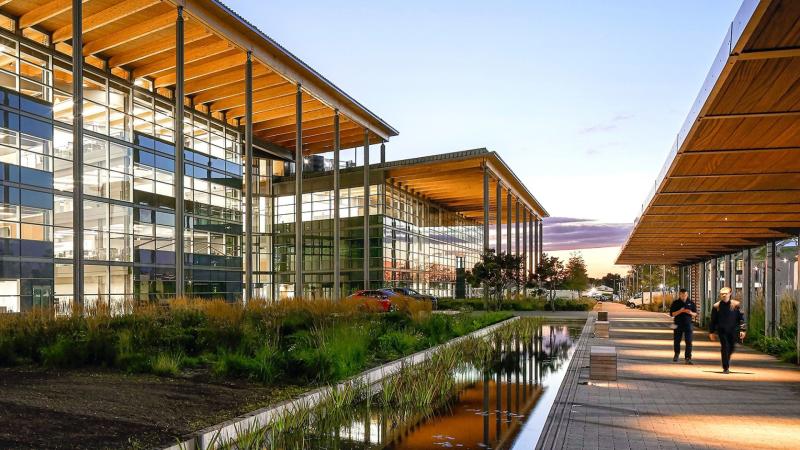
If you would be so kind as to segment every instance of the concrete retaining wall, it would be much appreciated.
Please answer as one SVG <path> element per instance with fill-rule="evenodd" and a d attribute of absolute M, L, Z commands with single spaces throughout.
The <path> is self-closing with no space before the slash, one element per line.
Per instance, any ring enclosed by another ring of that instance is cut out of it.
<path fill-rule="evenodd" d="M 206 428 L 183 438 L 180 442 L 163 450 L 205 450 L 236 439 L 240 434 L 244 434 L 255 429 L 265 428 L 274 420 L 287 412 L 302 408 L 312 408 L 326 399 L 333 387 L 328 386 L 310 391 L 293 400 L 289 400 L 254 411 L 225 422 Z M 404 367 L 421 363 L 428 359 L 436 352 L 445 347 L 471 337 L 481 337 L 520 318 L 515 316 L 499 323 L 486 327 L 469 334 L 428 349 L 366 371 L 337 385 L 342 386 L 351 384 L 372 386 L 378 390 L 383 379 L 398 372 Z"/>

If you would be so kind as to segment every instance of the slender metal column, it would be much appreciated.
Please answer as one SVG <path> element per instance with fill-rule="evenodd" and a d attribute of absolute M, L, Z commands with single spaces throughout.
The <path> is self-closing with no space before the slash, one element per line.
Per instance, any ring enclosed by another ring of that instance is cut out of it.
<path fill-rule="evenodd" d="M 776 322 L 776 315 L 775 311 L 777 305 L 775 276 L 776 260 L 776 246 L 774 241 L 767 244 L 767 254 L 765 263 L 766 267 L 765 282 L 766 280 L 765 294 L 765 316 L 766 326 L 765 331 L 768 336 L 775 336 Z"/>
<path fill-rule="evenodd" d="M 370 267 L 370 184 L 369 135 L 369 130 L 365 128 L 364 133 L 364 159 L 363 182 L 364 200 L 363 233 L 363 269 L 364 289 L 370 289 L 369 271 Z"/>
<path fill-rule="evenodd" d="M 512 252 L 512 194 L 510 189 L 508 189 L 506 199 L 506 253 L 511 254 Z"/>
<path fill-rule="evenodd" d="M 540 262 L 539 257 L 539 242 L 538 235 L 539 237 L 538 224 L 538 220 L 535 214 L 531 222 L 532 250 L 532 265 L 536 271 Z"/>
<path fill-rule="evenodd" d="M 380 146 L 380 163 L 383 164 L 386 162 L 386 155 L 385 146 L 385 142 L 382 142 Z"/>
<path fill-rule="evenodd" d="M 337 108 L 334 117 L 334 153 L 333 188 L 334 192 L 333 197 L 334 220 L 333 229 L 333 299 L 338 300 L 341 298 L 340 253 L 340 168 L 340 121 L 339 112 Z"/>
<path fill-rule="evenodd" d="M 497 179 L 496 190 L 496 254 L 499 255 L 502 249 L 502 186 L 501 182 Z"/>
<path fill-rule="evenodd" d="M 533 250 L 534 245 L 533 226 L 536 216 L 532 211 L 528 211 L 528 221 L 527 225 L 528 231 L 528 270 L 531 273 L 536 273 L 536 266 L 535 262 L 536 258 L 535 254 Z"/>
<path fill-rule="evenodd" d="M 529 270 L 529 266 L 528 261 L 530 254 L 528 250 L 528 232 L 529 224 L 528 226 L 529 217 L 527 209 L 523 207 L 522 226 L 522 251 L 523 273 L 523 282 L 526 282 L 528 280 Z"/>
<path fill-rule="evenodd" d="M 743 286 L 742 291 L 742 299 L 743 305 L 742 307 L 745 313 L 745 318 L 748 324 L 750 320 L 751 290 L 752 275 L 751 250 L 746 248 L 743 252 L 743 261 L 742 282 Z"/>
<path fill-rule="evenodd" d="M 538 261 L 541 261 L 544 252 L 543 249 L 543 219 L 540 218 L 538 221 L 538 233 L 539 245 L 537 255 Z"/>
<path fill-rule="evenodd" d="M 732 256 L 729 254 L 724 257 L 724 264 L 725 266 L 724 271 L 725 285 L 732 289 L 732 299 L 735 292 L 735 284 L 732 277 L 733 273 L 732 266 Z"/>
<path fill-rule="evenodd" d="M 252 173 L 253 169 L 253 92 L 252 69 L 252 52 L 248 50 L 245 71 L 245 183 L 245 235 L 244 257 L 245 269 L 245 301 L 250 301 L 253 297 L 253 257 L 252 253 L 253 243 L 252 233 L 253 225 L 253 185 L 255 178 Z"/>
<path fill-rule="evenodd" d="M 74 231 L 73 238 L 73 302 L 83 305 L 84 286 L 83 265 L 83 245 L 84 219 L 82 198 L 83 188 L 83 60 L 82 49 L 83 45 L 82 30 L 82 0 L 72 0 L 72 25 L 73 89 L 73 216 Z"/>
<path fill-rule="evenodd" d="M 520 232 L 520 203 L 518 197 L 515 202 L 515 216 L 514 220 L 515 224 L 515 254 L 520 257 L 523 253 L 521 252 L 520 243 L 521 239 Z"/>
<path fill-rule="evenodd" d="M 185 228 L 184 209 L 184 165 L 183 161 L 184 135 L 183 130 L 184 110 L 184 26 L 183 7 L 178 5 L 176 23 L 176 65 L 175 104 L 175 136 L 175 199 L 176 203 L 175 210 L 175 253 L 176 275 L 176 295 L 181 297 L 184 293 L 185 282 L 184 263 L 184 232 Z"/>
<path fill-rule="evenodd" d="M 304 253 L 303 230 L 302 205 L 303 191 L 303 175 L 304 167 L 302 125 L 302 86 L 298 82 L 296 96 L 296 137 L 295 160 L 295 271 L 295 298 L 299 298 L 303 296 L 303 273 Z"/>
<path fill-rule="evenodd" d="M 489 199 L 490 201 L 489 193 L 490 175 L 487 167 L 484 164 L 483 169 L 483 250 L 485 254 L 490 248 L 490 220 Z M 482 289 L 483 293 L 484 307 L 488 308 L 488 289 L 486 283 L 483 283 Z"/>

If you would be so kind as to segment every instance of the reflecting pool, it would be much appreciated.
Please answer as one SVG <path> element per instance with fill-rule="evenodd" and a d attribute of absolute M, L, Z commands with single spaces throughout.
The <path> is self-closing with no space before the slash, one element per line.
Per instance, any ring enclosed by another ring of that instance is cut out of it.
<path fill-rule="evenodd" d="M 530 449 L 535 446 L 574 351 L 573 346 L 582 329 L 582 323 L 542 324 L 531 339 L 515 337 L 502 343 L 499 338 L 491 344 L 492 353 L 486 364 L 462 363 L 451 373 L 452 393 L 447 400 L 431 407 L 407 410 L 381 406 L 375 395 L 371 401 L 362 403 L 342 416 L 324 426 L 317 424 L 314 431 L 294 440 L 288 446 L 285 441 L 279 446 L 285 448 L 352 449 L 402 449 L 415 450 L 443 448 L 474 449 Z"/>

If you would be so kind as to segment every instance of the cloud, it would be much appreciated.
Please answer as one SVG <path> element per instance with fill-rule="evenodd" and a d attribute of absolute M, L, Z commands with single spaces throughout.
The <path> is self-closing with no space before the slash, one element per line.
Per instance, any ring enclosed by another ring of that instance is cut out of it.
<path fill-rule="evenodd" d="M 616 130 L 618 127 L 618 123 L 633 118 L 633 115 L 629 114 L 617 114 L 609 120 L 595 124 L 591 126 L 580 129 L 579 132 L 581 134 L 588 134 L 601 133 Z"/>
<path fill-rule="evenodd" d="M 566 250 L 574 250 L 618 246 L 624 243 L 627 238 L 632 226 L 631 224 L 594 222 L 588 219 L 579 219 L 562 217 L 545 218 L 543 228 L 545 251 Z"/>

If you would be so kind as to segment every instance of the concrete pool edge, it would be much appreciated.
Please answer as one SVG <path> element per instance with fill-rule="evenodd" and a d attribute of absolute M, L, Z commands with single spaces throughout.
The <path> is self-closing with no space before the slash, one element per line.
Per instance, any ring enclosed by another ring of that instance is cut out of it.
<path fill-rule="evenodd" d="M 313 407 L 327 398 L 333 386 L 327 386 L 311 390 L 297 398 L 268 406 L 203 429 L 185 436 L 177 443 L 163 448 L 163 450 L 206 450 L 234 440 L 240 435 L 255 429 L 266 427 L 277 417 L 292 409 L 304 407 Z M 342 386 L 362 383 L 379 388 L 380 382 L 387 376 L 393 375 L 406 366 L 419 364 L 441 349 L 472 337 L 482 337 L 521 318 L 514 316 L 496 323 L 430 348 L 368 370 L 336 385 Z"/>
<path fill-rule="evenodd" d="M 578 384 L 583 356 L 588 348 L 587 343 L 591 333 L 595 315 L 591 312 L 586 320 L 579 338 L 576 344 L 574 353 L 549 412 L 535 449 L 547 449 L 556 448 L 558 442 L 564 442 L 563 435 L 566 431 L 566 426 L 562 423 L 569 414 L 566 410 L 572 404 Z"/>

